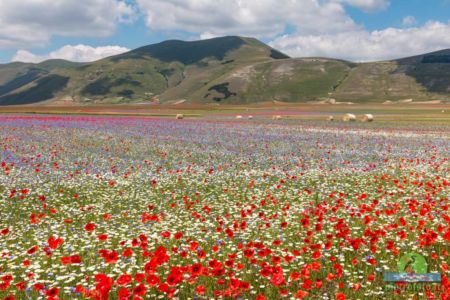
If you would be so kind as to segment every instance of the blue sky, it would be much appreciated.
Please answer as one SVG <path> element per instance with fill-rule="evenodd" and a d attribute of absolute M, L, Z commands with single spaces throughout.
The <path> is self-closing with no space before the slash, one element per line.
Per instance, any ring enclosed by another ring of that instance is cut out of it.
<path fill-rule="evenodd" d="M 430 20 L 434 20 L 448 23 L 450 19 L 450 1 L 442 0 L 395 0 L 390 2 L 388 9 L 374 13 L 365 13 L 358 9 L 350 6 L 347 7 L 347 11 L 356 22 L 364 25 L 369 30 L 378 30 L 390 27 L 402 27 L 402 21 L 405 16 L 413 16 L 417 21 L 418 25 L 423 24 Z"/>
<path fill-rule="evenodd" d="M 450 0 L 248 0 L 244 1 L 234 0 L 62 0 L 57 4 L 52 0 L 1 0 L 0 5 L 0 64 L 14 60 L 36 62 L 51 58 L 61 58 L 78 61 L 91 61 L 141 46 L 169 39 L 182 39 L 189 40 L 226 35 L 237 35 L 254 36 L 292 56 L 325 56 L 360 61 L 380 60 L 412 55 L 450 47 Z"/>

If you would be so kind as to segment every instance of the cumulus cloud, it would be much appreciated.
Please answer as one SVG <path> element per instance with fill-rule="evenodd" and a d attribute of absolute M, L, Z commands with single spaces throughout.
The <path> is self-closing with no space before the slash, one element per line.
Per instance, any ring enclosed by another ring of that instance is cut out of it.
<path fill-rule="evenodd" d="M 363 30 L 342 32 L 338 34 L 310 35 L 286 35 L 278 38 L 271 42 L 272 46 L 293 56 L 319 56 L 341 58 L 356 61 L 369 61 L 391 59 L 421 54 L 450 47 L 450 23 L 434 22 L 428 22 L 424 26 L 399 29 L 400 28 L 388 28 L 383 30 L 370 32 Z"/>
<path fill-rule="evenodd" d="M 89 62 L 98 60 L 107 57 L 115 55 L 129 51 L 130 49 L 124 47 L 116 46 L 111 46 L 93 47 L 79 44 L 81 45 L 67 45 L 46 55 L 36 55 L 28 51 L 24 50 L 18 50 L 11 61 L 16 61 L 36 63 L 44 61 L 50 59 L 63 59 L 71 61 L 80 62 Z"/>
<path fill-rule="evenodd" d="M 347 4 L 358 8 L 366 12 L 373 12 L 383 10 L 387 8 L 389 6 L 390 2 L 387 0 L 340 0 Z"/>
<path fill-rule="evenodd" d="M 227 35 L 251 36 L 272 41 L 271 45 L 293 56 L 325 56 L 360 61 L 366 61 L 399 57 L 450 47 L 449 35 L 449 24 L 431 21 L 419 27 L 413 16 L 404 17 L 401 28 L 387 28 L 371 32 L 365 29 L 362 24 L 355 23 L 346 10 L 350 5 L 368 13 L 373 13 L 387 9 L 390 4 L 390 0 L 59 0 L 0 0 L 0 48 L 5 47 L 24 49 L 46 44 L 53 35 L 70 36 L 93 36 L 98 37 L 110 35 L 120 22 L 132 22 L 138 14 L 143 16 L 148 27 L 153 31 L 159 33 L 163 32 L 172 36 L 181 34 L 188 37 L 205 38 Z M 68 48 L 66 54 L 53 52 L 46 56 L 41 56 L 22 50 L 17 52 L 15 59 L 31 60 L 38 61 L 43 59 L 56 57 L 79 61 L 87 61 L 103 57 L 91 51 Z M 73 54 L 79 51 L 90 54 Z"/>
<path fill-rule="evenodd" d="M 226 35 L 246 35 L 250 36 L 272 38 L 283 33 L 287 26 L 294 27 L 297 32 L 307 34 L 333 33 L 358 27 L 346 13 L 341 3 L 335 0 L 320 1 L 315 0 L 191 0 L 135 0 L 145 16 L 147 25 L 154 30 L 172 31 L 181 30 L 198 34 L 203 37 L 208 37 Z"/>
<path fill-rule="evenodd" d="M 368 61 L 401 57 L 450 47 L 449 23 L 431 22 L 417 28 L 415 19 L 410 16 L 403 19 L 403 28 L 388 28 L 377 31 L 367 31 L 362 25 L 356 24 L 346 11 L 347 6 L 355 7 L 365 12 L 375 12 L 387 9 L 390 4 L 390 0 L 229 0 L 135 0 L 138 6 L 145 16 L 148 27 L 156 31 L 180 30 L 196 34 L 202 39 L 231 34 L 253 36 L 272 40 L 271 45 L 292 56 L 323 56 L 340 58 L 358 61 Z M 289 26 L 289 34 L 285 32 Z"/>
<path fill-rule="evenodd" d="M 135 7 L 121 0 L 67 0 L 63 1 L 47 0 L 1 0 L 0 5 L 0 48 L 39 46 L 43 46 L 55 35 L 77 37 L 104 37 L 113 33 L 118 23 L 132 21 L 135 16 Z"/>
<path fill-rule="evenodd" d="M 412 26 L 416 24 L 417 22 L 415 18 L 413 17 L 415 16 L 407 16 L 402 19 L 402 25 L 405 26 Z"/>

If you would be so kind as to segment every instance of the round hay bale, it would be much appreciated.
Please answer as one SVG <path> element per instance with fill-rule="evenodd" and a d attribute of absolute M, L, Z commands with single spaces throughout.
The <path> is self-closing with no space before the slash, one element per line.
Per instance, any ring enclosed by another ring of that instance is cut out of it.
<path fill-rule="evenodd" d="M 238 115 L 237 114 L 236 119 L 242 119 L 243 118 L 242 115 Z"/>
<path fill-rule="evenodd" d="M 353 114 L 348 113 L 344 115 L 343 120 L 345 122 L 349 122 L 356 121 L 356 116 Z"/>
<path fill-rule="evenodd" d="M 253 117 L 254 116 L 250 115 L 249 114 L 248 119 L 253 119 Z"/>
<path fill-rule="evenodd" d="M 373 122 L 374 120 L 374 118 L 372 114 L 364 114 L 362 118 L 362 122 Z"/>
<path fill-rule="evenodd" d="M 280 115 L 275 115 L 271 118 L 274 120 L 281 120 L 282 118 L 282 116 Z"/>
<path fill-rule="evenodd" d="M 184 115 L 182 114 L 177 114 L 176 116 L 176 120 L 177 118 L 179 120 L 184 118 Z"/>
<path fill-rule="evenodd" d="M 334 121 L 334 116 L 330 115 L 331 116 L 328 116 L 327 120 L 330 121 Z"/>

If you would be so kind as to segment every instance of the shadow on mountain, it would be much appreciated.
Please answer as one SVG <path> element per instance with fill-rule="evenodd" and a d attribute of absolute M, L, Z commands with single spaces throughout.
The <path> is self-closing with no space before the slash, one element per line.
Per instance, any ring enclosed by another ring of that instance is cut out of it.
<path fill-rule="evenodd" d="M 137 87 L 142 85 L 141 82 L 127 78 L 122 78 L 112 81 L 108 78 L 101 78 L 85 86 L 81 93 L 82 95 L 89 96 L 95 96 L 102 95 L 110 93 L 112 88 L 124 85 L 134 86 Z M 128 95 L 133 94 L 128 91 L 125 93 Z M 123 96 L 124 90 L 119 95 Z"/>
<path fill-rule="evenodd" d="M 281 52 L 274 49 L 271 49 L 270 57 L 277 60 L 280 59 L 289 59 L 290 57 Z"/>
<path fill-rule="evenodd" d="M 33 69 L 31 70 L 30 70 L 25 74 L 19 76 L 8 82 L 0 87 L 0 96 L 11 92 L 25 85 L 30 83 L 39 78 L 42 74 L 40 70 Z"/>
<path fill-rule="evenodd" d="M 223 97 L 214 97 L 213 100 L 218 101 L 218 102 L 223 100 L 227 99 L 232 96 L 236 96 L 237 94 L 229 90 L 229 82 L 225 82 L 225 83 L 218 84 L 209 88 L 208 91 L 215 91 L 218 93 L 223 94 Z M 205 98 L 209 97 L 210 94 L 208 94 L 203 97 Z"/>
<path fill-rule="evenodd" d="M 423 86 L 428 92 L 446 94 L 450 92 L 450 50 L 443 50 L 440 51 L 418 56 L 397 60 L 398 67 L 395 73 L 403 73 L 415 79 L 417 83 Z"/>
<path fill-rule="evenodd" d="M 29 104 L 47 100 L 53 98 L 55 94 L 65 88 L 70 78 L 57 75 L 48 75 L 50 76 L 43 77 L 35 81 L 36 85 L 24 91 L 0 96 L 0 105 L 10 105 Z"/>
<path fill-rule="evenodd" d="M 122 54 L 111 58 L 112 61 L 116 61 L 124 59 L 143 59 L 146 55 L 165 62 L 177 61 L 187 65 L 194 64 L 208 57 L 212 57 L 222 61 L 228 52 L 238 48 L 245 44 L 245 42 L 242 38 L 230 36 L 230 37 L 217 38 L 213 39 L 187 42 L 185 41 L 171 40 L 156 44 L 142 47 L 127 53 Z"/>

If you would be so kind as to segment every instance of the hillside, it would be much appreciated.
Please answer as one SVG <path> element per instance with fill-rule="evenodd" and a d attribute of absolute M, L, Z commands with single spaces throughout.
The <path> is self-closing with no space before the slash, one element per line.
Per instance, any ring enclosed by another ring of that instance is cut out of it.
<path fill-rule="evenodd" d="M 353 68 L 346 79 L 336 90 L 332 95 L 337 99 L 344 99 L 357 102 L 370 101 L 374 99 L 383 100 L 399 100 L 412 99 L 422 101 L 437 99 L 442 100 L 448 100 L 450 96 L 450 50 L 443 50 L 436 52 L 412 57 L 389 61 L 367 63 L 359 64 Z"/>
<path fill-rule="evenodd" d="M 302 102 L 326 100 L 332 98 L 338 101 L 367 102 L 379 102 L 412 99 L 420 101 L 429 100 L 450 100 L 450 49 L 398 60 L 358 64 L 340 60 L 323 58 L 291 58 L 255 39 L 231 36 L 191 42 L 172 40 L 139 48 L 123 54 L 84 64 L 58 60 L 47 61 L 39 64 L 15 63 L 0 65 L 0 105 L 40 103 L 76 104 L 141 102 L 148 101 L 173 103 L 183 101 L 198 103 L 247 103 L 269 101 Z"/>

